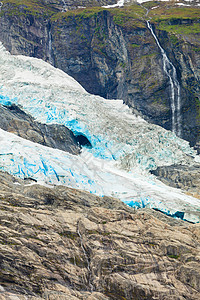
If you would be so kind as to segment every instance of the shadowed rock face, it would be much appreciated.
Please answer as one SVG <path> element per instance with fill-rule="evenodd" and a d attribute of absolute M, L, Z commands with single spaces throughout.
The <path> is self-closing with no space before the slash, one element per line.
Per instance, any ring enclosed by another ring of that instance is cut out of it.
<path fill-rule="evenodd" d="M 52 124 L 54 125 L 46 125 L 35 121 L 34 118 L 24 112 L 18 107 L 14 105 L 6 107 L 0 105 L 0 116 L 1 114 L 0 123 L 0 128 L 6 131 L 11 132 L 21 137 L 46 146 L 59 149 L 74 154 L 79 154 L 81 149 L 78 141 L 74 134 L 66 127 L 62 125 Z"/>
<path fill-rule="evenodd" d="M 185 190 L 190 193 L 199 198 L 200 198 L 200 165 L 198 164 L 192 166 L 186 165 L 173 165 L 169 166 L 159 167 L 155 170 L 151 171 L 151 173 L 155 175 L 164 183 L 173 187 L 178 188 Z"/>
<path fill-rule="evenodd" d="M 133 16 L 125 18 L 129 8 L 110 10 L 90 10 L 88 13 L 80 10 L 56 15 L 57 9 L 62 10 L 63 1 L 39 2 L 45 12 L 45 16 L 31 8 L 27 9 L 21 6 L 14 7 L 13 3 L 4 3 L 1 10 L 1 16 L 0 39 L 6 48 L 14 54 L 22 54 L 39 58 L 48 61 L 55 66 L 61 69 L 76 79 L 88 92 L 112 99 L 123 99 L 125 103 L 144 116 L 147 120 L 162 126 L 167 129 L 171 129 L 170 86 L 169 79 L 163 71 L 162 56 L 156 43 L 140 14 L 134 14 L 134 9 L 138 11 L 138 4 L 133 10 Z M 199 110 L 199 101 L 200 97 L 199 86 L 200 54 L 199 33 L 194 32 L 177 34 L 172 32 L 178 28 L 166 31 L 167 26 L 182 26 L 194 28 L 198 23 L 192 17 L 176 19 L 175 21 L 167 15 L 168 21 L 163 25 L 156 21 L 154 25 L 154 29 L 162 47 L 166 50 L 168 56 L 176 68 L 181 89 L 182 137 L 190 142 L 192 146 L 199 142 L 200 115 Z M 77 6 L 76 1 L 66 1 L 72 9 Z M 93 5 L 102 5 L 104 1 L 88 1 Z M 78 1 L 81 6 L 86 6 L 82 1 Z M 168 7 L 164 12 L 167 14 Z"/>
<path fill-rule="evenodd" d="M 0 299 L 7 299 L 11 296 L 17 295 L 21 300 L 26 299 L 25 294 L 31 299 L 96 299 L 100 300 L 109 299 L 158 299 L 162 300 L 199 299 L 200 295 L 200 263 L 199 258 L 200 228 L 199 224 L 191 225 L 187 223 L 170 218 L 162 214 L 147 209 L 135 211 L 125 205 L 119 200 L 107 197 L 101 198 L 88 193 L 60 186 L 52 188 L 36 185 L 29 185 L 25 182 L 4 173 L 0 173 L 0 272 L 0 284 L 1 290 Z"/>

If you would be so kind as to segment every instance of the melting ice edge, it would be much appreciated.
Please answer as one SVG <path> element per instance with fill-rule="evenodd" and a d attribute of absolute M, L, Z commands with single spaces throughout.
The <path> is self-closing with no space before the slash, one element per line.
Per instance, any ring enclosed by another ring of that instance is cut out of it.
<path fill-rule="evenodd" d="M 32 177 L 42 184 L 60 184 L 75 188 L 82 189 L 100 196 L 104 195 L 117 197 L 132 207 L 148 207 L 157 209 L 167 214 L 182 218 L 191 222 L 200 222 L 200 207 L 199 200 L 186 195 L 179 190 L 166 186 L 154 178 L 148 171 L 157 168 L 157 166 L 186 163 L 189 157 L 196 161 L 200 160 L 194 150 L 190 148 L 188 143 L 177 137 L 173 133 L 153 124 L 149 124 L 141 118 L 135 116 L 127 106 L 123 104 L 121 100 L 106 100 L 100 97 L 88 94 L 75 80 L 63 72 L 38 59 L 21 56 L 10 55 L 0 43 L 0 103 L 6 105 L 12 104 L 21 105 L 25 111 L 29 113 L 39 121 L 48 124 L 56 123 L 65 125 L 76 134 L 84 134 L 92 144 L 92 149 L 83 149 L 81 155 L 75 156 L 63 151 L 50 148 L 25 140 L 10 133 L 0 130 L 0 169 L 21 178 Z"/>

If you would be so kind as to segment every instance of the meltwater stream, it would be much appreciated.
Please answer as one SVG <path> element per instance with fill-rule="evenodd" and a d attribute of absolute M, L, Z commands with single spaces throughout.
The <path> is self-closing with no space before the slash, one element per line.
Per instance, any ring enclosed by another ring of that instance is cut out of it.
<path fill-rule="evenodd" d="M 52 54 L 52 40 L 51 29 L 49 29 L 48 36 L 48 53 L 49 63 L 52 65 L 54 65 L 54 62 Z"/>
<path fill-rule="evenodd" d="M 164 50 L 161 46 L 156 35 L 155 34 L 151 25 L 149 21 L 147 21 L 147 25 L 159 48 L 161 52 L 162 56 L 163 65 L 163 69 L 166 75 L 168 76 L 170 84 L 171 91 L 171 95 L 170 99 L 171 101 L 170 106 L 171 104 L 172 118 L 172 132 L 176 134 L 177 136 L 181 137 L 181 104 L 180 89 L 180 85 L 177 79 L 177 75 L 176 70 L 174 66 L 167 56 L 166 52 Z"/>

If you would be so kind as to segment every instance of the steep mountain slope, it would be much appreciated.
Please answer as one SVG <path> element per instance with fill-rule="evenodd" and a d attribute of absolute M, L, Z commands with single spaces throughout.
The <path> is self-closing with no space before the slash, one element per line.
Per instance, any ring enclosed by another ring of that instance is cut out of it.
<path fill-rule="evenodd" d="M 60 70 L 41 60 L 22 56 L 12 56 L 5 49 L 1 44 L 0 49 L 0 102 L 5 105 L 20 105 L 27 112 L 34 116 L 37 120 L 46 124 L 56 124 L 65 125 L 77 135 L 86 139 L 89 144 L 82 152 L 80 156 L 74 156 L 62 151 L 50 148 L 25 140 L 0 129 L 0 137 L 2 142 L 0 146 L 0 169 L 22 178 L 30 177 L 42 183 L 55 184 L 63 184 L 75 188 L 83 189 L 101 196 L 105 195 L 110 196 L 114 195 L 133 207 L 142 207 L 147 205 L 154 208 L 159 209 L 168 214 L 176 216 L 180 215 L 182 219 L 194 222 L 199 222 L 199 200 L 186 195 L 181 192 L 163 185 L 151 176 L 148 171 L 153 170 L 160 166 L 179 164 L 189 166 L 198 166 L 200 159 L 186 141 L 179 138 L 173 133 L 153 124 L 149 124 L 139 117 L 134 116 L 131 110 L 119 100 L 108 100 L 89 94 L 72 78 Z"/>
<path fill-rule="evenodd" d="M 0 299 L 32 300 L 43 299 L 59 300 L 63 299 L 102 300 L 108 299 L 125 300 L 157 299 L 162 300 L 198 300 L 200 293 L 199 287 L 200 275 L 199 247 L 200 241 L 200 224 L 193 225 L 166 217 L 159 213 L 152 214 L 150 210 L 143 210 L 135 212 L 118 200 L 106 197 L 102 198 L 80 191 L 64 187 L 48 188 L 43 186 L 26 184 L 21 180 L 0 172 L 0 193 L 1 197 L 0 208 L 0 259 Z"/>
<path fill-rule="evenodd" d="M 5 0 L 1 9 L 1 18 L 0 39 L 9 51 L 15 54 L 23 54 L 41 58 L 62 69 L 81 83 L 87 91 L 109 98 L 123 99 L 128 105 L 151 121 L 168 129 L 172 129 L 172 112 L 170 104 L 170 85 L 168 76 L 164 72 L 161 52 L 149 30 L 145 21 L 146 10 L 138 5 L 126 6 L 122 8 L 106 9 L 97 7 L 57 13 L 56 9 L 51 5 L 40 1 L 40 7 L 30 0 L 22 5 L 20 1 Z M 170 4 L 165 2 L 157 3 L 142 3 L 151 9 L 148 15 L 162 46 L 166 51 L 169 58 L 177 70 L 177 75 L 181 91 L 182 138 L 190 141 L 191 145 L 198 145 L 199 139 L 199 126 L 200 122 L 199 113 L 199 68 L 200 64 L 199 23 L 199 6 L 191 7 Z"/>
<path fill-rule="evenodd" d="M 156 175 L 160 180 L 166 184 L 168 184 L 171 186 L 183 189 L 183 190 L 187 190 L 188 193 L 195 195 L 195 196 L 200 198 L 200 169 L 198 165 L 194 166 L 188 166 L 172 165 L 170 166 L 158 167 L 157 169 L 152 171 L 152 173 Z"/>
<path fill-rule="evenodd" d="M 191 54 L 181 57 L 185 63 L 177 63 L 174 48 L 166 52 L 162 47 L 169 45 L 172 30 L 195 30 L 189 37 L 195 37 L 198 30 L 198 8 L 186 12 L 164 4 L 149 11 L 148 16 L 156 25 L 157 30 L 144 20 L 147 9 L 137 5 L 122 9 L 93 8 L 85 10 L 66 11 L 66 1 L 37 1 L 5 0 L 1 6 L 0 16 L 1 20 L 0 35 L 4 43 L 12 52 L 41 57 L 49 63 L 36 58 L 9 54 L 0 42 L 0 262 L 0 299 L 33 300 L 45 299 L 54 300 L 103 300 L 107 299 L 120 300 L 184 300 L 200 300 L 200 225 L 191 223 L 200 222 L 200 192 L 199 188 L 200 158 L 187 142 L 161 127 L 147 122 L 132 112 L 138 110 L 154 122 L 164 122 L 166 126 L 173 126 L 173 114 L 172 87 L 176 84 L 176 93 L 184 94 L 182 65 L 187 64 L 185 81 L 189 78 L 187 61 Z M 109 100 L 89 94 L 77 81 L 59 69 L 54 68 L 51 64 L 70 70 L 88 84 L 88 77 L 84 78 L 90 72 L 90 87 L 105 93 L 105 89 L 118 98 L 119 92 L 134 110 L 125 105 L 122 100 Z M 162 97 L 169 97 L 168 106 L 153 102 L 148 84 L 146 75 L 142 78 L 144 69 L 150 74 L 149 81 L 157 77 L 164 86 L 158 91 Z M 192 102 L 193 92 L 198 96 L 198 67 L 193 65 L 198 56 L 194 56 L 190 66 L 195 77 L 190 80 L 192 96 L 181 99 L 181 104 Z M 197 113 L 198 102 L 197 101 L 180 118 L 184 125 L 191 112 Z M 191 136 L 190 142 L 195 143 L 198 136 L 197 125 L 195 121 L 183 129 L 184 135 L 187 128 L 194 128 L 195 135 Z M 166 186 L 156 179 L 150 172 L 160 176 L 162 180 L 179 189 Z M 176 13 L 181 14 L 182 23 L 177 26 Z M 138 91 L 138 81 L 143 78 L 143 90 Z M 75 1 L 67 1 L 71 10 L 77 5 Z M 162 109 L 166 110 L 166 120 L 160 117 Z M 148 52 L 153 49 L 157 52 L 154 59 Z M 152 102 L 158 118 L 152 114 Z M 153 65 L 160 74 L 153 75 Z M 89 6 L 97 1 L 87 1 Z M 146 3 L 148 8 L 156 3 Z M 132 92 L 124 92 L 132 86 Z M 140 59 L 145 51 L 144 59 Z"/>

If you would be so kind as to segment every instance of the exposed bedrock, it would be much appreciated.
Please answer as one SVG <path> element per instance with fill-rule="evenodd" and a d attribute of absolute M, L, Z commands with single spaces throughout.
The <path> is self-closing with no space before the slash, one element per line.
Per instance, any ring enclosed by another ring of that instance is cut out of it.
<path fill-rule="evenodd" d="M 42 0 L 41 2 L 54 8 L 60 11 L 75 10 L 73 9 L 88 7 L 96 7 L 108 5 L 112 5 L 117 3 L 119 1 L 117 0 Z"/>
<path fill-rule="evenodd" d="M 59 149 L 74 154 L 80 154 L 80 144 L 78 140 L 72 132 L 66 127 L 62 125 L 52 124 L 53 125 L 48 125 L 40 123 L 34 120 L 34 118 L 27 114 L 18 107 L 14 105 L 5 107 L 0 104 L 0 116 L 1 114 L 0 123 L 0 128 L 4 130 L 15 134 L 21 137 L 46 146 Z"/>
<path fill-rule="evenodd" d="M 95 8 L 88 11 L 84 10 L 69 11 L 65 13 L 56 13 L 55 7 L 51 5 L 44 5 L 42 9 L 47 13 L 42 14 L 32 8 L 25 8 L 21 6 L 14 9 L 14 5 L 6 1 L 2 8 L 0 18 L 1 23 L 0 34 L 0 39 L 8 50 L 15 54 L 23 54 L 44 59 L 74 77 L 88 92 L 100 95 L 106 98 L 116 98 L 123 99 L 134 111 L 138 112 L 151 122 L 161 125 L 167 129 L 171 129 L 172 123 L 170 103 L 170 88 L 169 79 L 163 70 L 162 56 L 158 47 L 146 24 L 142 19 L 144 14 L 143 9 L 137 5 L 120 9 L 106 10 Z M 199 142 L 200 130 L 200 94 L 199 87 L 200 65 L 200 46 L 199 31 L 194 29 L 199 26 L 198 20 L 193 18 L 189 15 L 188 19 L 176 16 L 175 20 L 168 15 L 166 20 L 150 21 L 154 24 L 154 29 L 162 47 L 166 50 L 168 56 L 176 68 L 181 91 L 182 138 L 190 141 L 192 146 Z M 181 28 L 187 27 L 185 31 L 177 31 L 177 25 Z"/>
<path fill-rule="evenodd" d="M 199 224 L 192 224 L 171 218 L 159 213 L 146 209 L 135 211 L 117 199 L 106 197 L 100 198 L 89 193 L 60 186 L 49 188 L 35 184 L 31 185 L 22 180 L 13 177 L 5 173 L 0 172 L 0 193 L 1 197 L 0 208 L 0 286 L 1 290 L 0 299 L 9 299 L 17 296 L 21 299 L 52 299 L 56 300 L 65 299 L 99 300 L 112 299 L 120 300 L 129 299 L 192 300 L 198 300 L 200 295 L 200 262 L 199 258 L 200 228 Z"/>
<path fill-rule="evenodd" d="M 166 184 L 176 188 L 179 188 L 188 192 L 194 195 L 195 196 L 200 198 L 200 166 L 199 164 L 191 166 L 187 165 L 173 165 L 169 166 L 159 167 L 155 170 L 151 171 L 151 173 L 157 176 L 160 180 Z"/>

